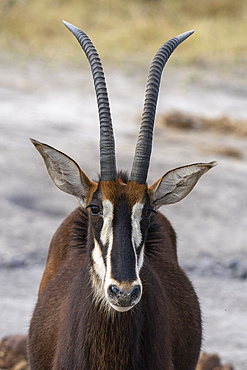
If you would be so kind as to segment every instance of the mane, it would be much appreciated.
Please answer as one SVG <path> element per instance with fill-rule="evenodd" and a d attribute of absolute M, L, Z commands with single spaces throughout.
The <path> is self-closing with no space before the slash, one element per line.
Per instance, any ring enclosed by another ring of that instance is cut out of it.
<path fill-rule="evenodd" d="M 145 245 L 145 253 L 146 257 L 153 259 L 154 258 L 158 258 L 162 255 L 169 255 L 169 259 L 172 259 L 177 262 L 176 234 L 175 231 L 166 217 L 162 213 L 158 212 L 151 216 L 150 225 L 148 229 L 147 234 Z"/>
<path fill-rule="evenodd" d="M 75 211 L 76 212 L 77 211 L 76 217 L 74 217 L 72 229 L 70 235 L 70 248 L 74 248 L 80 250 L 84 252 L 86 251 L 87 240 L 88 228 L 88 215 L 85 209 L 79 206 Z"/>
<path fill-rule="evenodd" d="M 118 174 L 117 179 L 121 180 L 123 183 L 127 184 L 129 180 L 129 175 L 127 171 L 120 171 L 122 170 L 118 171 Z"/>

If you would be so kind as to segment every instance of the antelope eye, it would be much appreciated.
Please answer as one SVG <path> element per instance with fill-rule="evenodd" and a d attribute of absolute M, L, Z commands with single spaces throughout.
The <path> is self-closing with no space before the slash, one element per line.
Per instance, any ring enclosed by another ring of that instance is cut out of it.
<path fill-rule="evenodd" d="M 148 219 L 149 219 L 153 211 L 154 210 L 146 209 L 148 210 L 144 210 L 143 217 L 143 218 Z"/>
<path fill-rule="evenodd" d="M 90 207 L 91 213 L 92 215 L 96 215 L 100 214 L 100 208 L 99 207 L 95 205 L 91 205 Z"/>

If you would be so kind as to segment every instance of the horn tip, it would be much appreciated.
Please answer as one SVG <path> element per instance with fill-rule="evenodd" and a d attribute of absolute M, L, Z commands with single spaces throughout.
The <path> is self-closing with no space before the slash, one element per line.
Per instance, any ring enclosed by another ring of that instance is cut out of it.
<path fill-rule="evenodd" d="M 69 23 L 64 20 L 63 21 L 64 25 L 73 33 L 77 30 L 79 29 L 75 26 Z"/>
<path fill-rule="evenodd" d="M 193 30 L 189 30 L 191 31 L 187 31 L 181 34 L 176 37 L 178 39 L 180 43 L 182 42 L 190 36 L 196 31 Z"/>

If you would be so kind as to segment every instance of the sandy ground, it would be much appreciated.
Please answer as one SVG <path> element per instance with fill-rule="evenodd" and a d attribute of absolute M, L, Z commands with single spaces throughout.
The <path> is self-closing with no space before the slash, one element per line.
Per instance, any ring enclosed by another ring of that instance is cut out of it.
<path fill-rule="evenodd" d="M 180 203 L 162 209 L 177 231 L 179 256 L 181 263 L 191 277 L 200 298 L 204 320 L 204 351 L 218 352 L 224 361 L 232 362 L 237 370 L 247 370 L 247 244 L 246 240 L 247 218 L 246 208 L 247 200 L 247 138 L 210 131 L 169 129 L 162 126 L 162 115 L 174 110 L 209 117 L 224 115 L 233 119 L 247 119 L 247 76 L 242 71 L 220 72 L 189 68 L 179 69 L 168 65 L 161 86 L 149 179 L 150 185 L 170 169 L 189 163 L 216 160 L 220 164 L 204 176 L 190 195 Z M 78 205 L 73 198 L 61 192 L 53 185 L 46 172 L 43 162 L 27 138 L 31 137 L 49 144 L 63 151 L 76 160 L 90 178 L 95 178 L 99 170 L 98 141 L 98 123 L 97 110 L 91 75 L 86 65 L 80 72 L 64 66 L 59 68 L 45 66 L 40 63 L 16 65 L 2 62 L 0 66 L 0 222 L 0 337 L 12 333 L 23 333 L 27 331 L 29 319 L 35 303 L 39 283 L 47 253 L 49 242 L 54 232 L 66 215 Z M 111 102 L 116 141 L 118 167 L 124 170 L 130 170 L 138 131 L 147 73 L 134 68 L 127 68 L 125 72 L 107 69 L 106 75 Z M 238 158 L 227 155 L 230 149 L 238 150 Z"/>

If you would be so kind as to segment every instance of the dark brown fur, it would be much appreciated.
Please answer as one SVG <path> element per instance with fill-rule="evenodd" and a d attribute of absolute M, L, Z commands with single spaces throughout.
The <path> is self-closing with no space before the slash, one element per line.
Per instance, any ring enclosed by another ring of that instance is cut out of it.
<path fill-rule="evenodd" d="M 126 369 L 189 370 L 195 369 L 198 360 L 201 342 L 201 321 L 198 301 L 192 285 L 178 264 L 176 248 L 176 235 L 168 220 L 160 213 L 151 216 L 150 225 L 147 235 L 144 264 L 141 270 L 141 278 L 143 285 L 143 294 L 140 302 L 132 309 L 123 313 L 113 311 L 111 315 L 94 302 L 90 271 L 91 264 L 89 251 L 91 242 L 88 230 L 88 215 L 80 206 L 67 217 L 55 234 L 51 243 L 45 271 L 41 282 L 38 301 L 31 322 L 29 336 L 29 357 L 31 369 L 75 370 L 79 369 L 96 370 Z"/>

